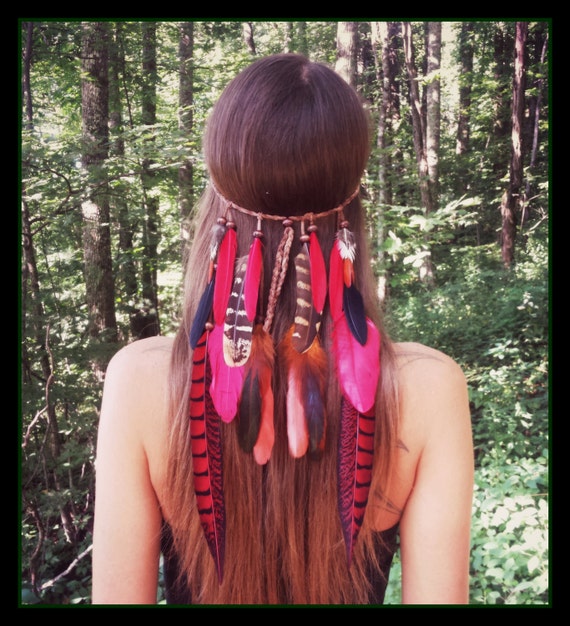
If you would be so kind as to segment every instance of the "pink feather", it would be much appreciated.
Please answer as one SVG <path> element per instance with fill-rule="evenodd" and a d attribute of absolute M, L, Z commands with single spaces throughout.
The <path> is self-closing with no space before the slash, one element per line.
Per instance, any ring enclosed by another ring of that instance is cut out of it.
<path fill-rule="evenodd" d="M 287 408 L 287 431 L 290 454 L 295 458 L 300 458 L 306 453 L 309 443 L 309 436 L 307 423 L 301 393 L 301 381 L 294 370 L 290 370 L 288 377 Z"/>
<path fill-rule="evenodd" d="M 333 349 L 335 356 L 337 374 L 341 388 L 345 396 L 359 413 L 368 413 L 374 404 L 380 372 L 380 333 L 371 320 L 367 318 L 368 334 L 366 344 L 362 345 L 356 340 L 350 331 L 345 316 L 341 315 L 334 323 L 333 334 Z"/>
<path fill-rule="evenodd" d="M 260 237 L 255 237 L 250 247 L 245 278 L 244 296 L 246 315 L 250 321 L 254 321 L 256 313 L 258 296 L 262 270 L 262 242 Z"/>
<path fill-rule="evenodd" d="M 226 364 L 223 351 L 223 329 L 222 325 L 216 325 L 210 334 L 208 345 L 208 354 L 212 372 L 212 379 L 210 387 L 210 393 L 215 409 L 224 422 L 231 422 L 236 415 L 244 379 L 244 366 L 231 367 Z"/>
<path fill-rule="evenodd" d="M 260 383 L 260 390 L 262 398 L 262 410 L 260 428 L 258 438 L 254 447 L 253 452 L 255 460 L 258 464 L 263 465 L 268 461 L 271 456 L 275 438 L 274 427 L 274 399 L 271 376 L 271 371 L 261 376 Z"/>
<path fill-rule="evenodd" d="M 309 248 L 311 283 L 311 287 L 314 307 L 319 314 L 323 311 L 327 290 L 327 281 L 325 263 L 321 248 L 316 234 L 314 231 L 310 233 L 310 244 Z"/>
<path fill-rule="evenodd" d="M 329 273 L 329 297 L 331 314 L 333 321 L 338 320 L 342 314 L 343 310 L 343 260 L 336 239 L 331 250 Z"/>
<path fill-rule="evenodd" d="M 237 239 L 235 229 L 228 228 L 221 242 L 218 255 L 213 300 L 213 308 L 214 320 L 217 325 L 223 324 L 226 314 L 227 305 L 234 279 L 234 274 L 235 260 L 237 249 Z"/>

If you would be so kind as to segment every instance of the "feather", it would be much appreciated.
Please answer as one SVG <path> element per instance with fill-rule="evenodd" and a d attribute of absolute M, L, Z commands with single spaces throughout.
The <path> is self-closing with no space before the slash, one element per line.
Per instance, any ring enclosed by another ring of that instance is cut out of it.
<path fill-rule="evenodd" d="M 346 318 L 343 314 L 334 324 L 333 331 L 333 350 L 335 358 L 338 379 L 343 393 L 355 408 L 362 413 L 367 413 L 374 405 L 380 372 L 380 333 L 371 320 L 367 318 L 368 336 L 366 344 L 362 345 L 356 340 L 349 328 Z"/>
<path fill-rule="evenodd" d="M 293 326 L 288 333 L 280 345 L 280 352 L 287 371 L 287 430 L 290 454 L 297 459 L 302 456 L 309 450 L 312 457 L 318 457 L 324 448 L 326 424 L 325 391 L 325 384 L 328 367 L 328 361 L 317 335 L 308 350 L 302 353 L 298 352 L 294 346 L 293 339 Z"/>
<path fill-rule="evenodd" d="M 334 322 L 343 314 L 343 260 L 340 253 L 339 243 L 336 239 L 331 250 L 329 269 L 329 297 L 331 316 Z"/>
<path fill-rule="evenodd" d="M 231 228 L 227 228 L 219 248 L 213 299 L 214 320 L 217 325 L 223 323 L 233 282 L 235 260 L 237 249 L 237 239 L 235 229 Z"/>
<path fill-rule="evenodd" d="M 212 311 L 212 307 L 214 287 L 214 283 L 215 273 L 208 283 L 200 299 L 191 329 L 189 339 L 192 349 L 195 349 L 198 342 L 204 331 L 205 326 L 210 317 Z"/>
<path fill-rule="evenodd" d="M 356 245 L 354 235 L 351 231 L 346 228 L 341 228 L 337 233 L 337 240 L 341 257 L 344 260 L 354 261 L 356 257 Z"/>
<path fill-rule="evenodd" d="M 303 385 L 301 365 L 304 355 L 300 353 L 293 347 L 292 338 L 294 327 L 292 325 L 288 332 L 279 345 L 280 356 L 285 366 L 287 373 L 286 409 L 287 415 L 287 434 L 290 454 L 295 458 L 301 458 L 306 452 L 309 445 L 309 435 L 303 399 Z"/>
<path fill-rule="evenodd" d="M 220 584 L 223 577 L 225 542 L 225 507 L 223 493 L 222 455 L 220 421 L 212 404 L 208 390 L 210 379 L 207 356 L 209 332 L 205 331 L 199 340 L 193 354 L 189 407 L 190 431 L 194 485 L 199 516 L 210 551 L 214 559 Z"/>
<path fill-rule="evenodd" d="M 343 291 L 343 305 L 346 318 L 350 331 L 357 341 L 362 345 L 366 344 L 368 331 L 367 320 L 365 313 L 363 300 L 362 296 L 353 283 L 347 287 L 345 283 Z"/>
<path fill-rule="evenodd" d="M 262 324 L 257 324 L 254 330 L 253 335 L 251 355 L 245 367 L 245 379 L 240 401 L 238 413 L 238 440 L 243 450 L 250 453 L 259 442 L 258 450 L 260 458 L 270 455 L 273 443 L 273 402 L 272 379 L 274 356 L 273 342 L 270 335 L 264 330 Z M 270 423 L 266 422 L 270 416 Z M 270 403 L 269 407 L 264 405 Z M 262 434 L 262 423 L 264 427 Z"/>
<path fill-rule="evenodd" d="M 253 322 L 248 319 L 245 308 L 245 276 L 249 257 L 245 256 L 237 260 L 234 280 L 228 303 L 224 322 L 223 345 L 223 351 L 226 364 L 231 367 L 236 367 L 244 365 L 249 357 L 251 349 Z"/>
<path fill-rule="evenodd" d="M 348 565 L 350 566 L 354 548 L 363 520 L 371 483 L 374 452 L 374 439 L 375 419 L 374 415 L 365 415 L 357 411 L 344 396 L 341 401 L 341 422 L 338 453 L 338 505 L 342 529 L 346 547 Z"/>
<path fill-rule="evenodd" d="M 317 336 L 306 353 L 302 357 L 302 395 L 305 401 L 304 406 L 309 438 L 309 453 L 312 458 L 318 458 L 324 450 L 326 425 L 325 390 L 325 384 L 328 367 L 327 355 L 321 346 Z"/>
<path fill-rule="evenodd" d="M 326 299 L 327 287 L 327 281 L 325 264 L 323 255 L 316 232 L 312 231 L 310 234 L 309 248 L 310 264 L 310 274 L 311 288 L 314 308 L 318 314 L 321 314 L 324 308 L 324 304 Z"/>
<path fill-rule="evenodd" d="M 296 307 L 294 329 L 291 340 L 294 348 L 299 352 L 304 352 L 309 348 L 318 331 L 320 323 L 321 316 L 314 307 L 311 286 L 311 274 L 309 250 L 306 243 L 302 245 L 300 252 L 296 256 L 294 260 L 296 276 Z"/>
<path fill-rule="evenodd" d="M 244 293 L 245 309 L 248 320 L 253 322 L 255 318 L 256 314 L 258 297 L 263 265 L 262 264 L 262 241 L 260 236 L 254 236 L 254 239 L 250 247 L 245 278 Z"/>
<path fill-rule="evenodd" d="M 274 443 L 275 436 L 274 427 L 274 399 L 271 376 L 268 381 L 267 378 L 260 378 L 260 390 L 262 398 L 262 407 L 261 420 L 258 438 L 254 447 L 253 452 L 255 460 L 258 464 L 263 465 L 270 459 Z"/>
<path fill-rule="evenodd" d="M 212 372 L 212 379 L 210 387 L 210 394 L 216 410 L 224 422 L 230 422 L 235 418 L 243 384 L 244 370 L 243 366 L 237 367 L 229 367 L 225 361 L 223 351 L 223 333 L 222 326 L 216 325 L 210 333 L 208 345 L 208 354 Z"/>

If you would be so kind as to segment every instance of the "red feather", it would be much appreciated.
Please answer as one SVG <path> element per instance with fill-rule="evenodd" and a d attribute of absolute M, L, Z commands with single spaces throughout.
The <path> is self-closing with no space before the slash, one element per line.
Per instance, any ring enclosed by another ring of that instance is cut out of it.
<path fill-rule="evenodd" d="M 214 406 L 216 410 L 224 422 L 231 422 L 236 414 L 243 384 L 244 366 L 231 367 L 226 364 L 223 351 L 223 327 L 218 325 L 211 331 L 208 346 L 208 354 L 212 372 L 212 381 L 210 387 L 210 392 Z"/>
<path fill-rule="evenodd" d="M 332 319 L 335 321 L 342 315 L 343 309 L 343 260 L 340 253 L 338 241 L 336 239 L 331 249 L 329 273 L 329 299 Z"/>
<path fill-rule="evenodd" d="M 246 315 L 250 321 L 254 321 L 256 313 L 258 296 L 262 270 L 262 242 L 260 237 L 255 237 L 250 247 L 245 278 L 244 294 Z"/>
<path fill-rule="evenodd" d="M 310 234 L 309 250 L 310 260 L 311 290 L 312 290 L 313 304 L 317 312 L 321 314 L 323 310 L 327 291 L 327 281 L 325 263 L 321 248 L 316 234 L 313 230 Z"/>
<path fill-rule="evenodd" d="M 354 407 L 361 413 L 367 413 L 374 405 L 380 372 L 380 333 L 370 319 L 366 319 L 368 329 L 366 345 L 361 345 L 351 332 L 345 316 L 341 315 L 335 322 L 333 329 L 333 350 L 335 358 L 338 379 L 344 394 Z"/>
<path fill-rule="evenodd" d="M 206 331 L 199 340 L 193 354 L 189 407 L 190 430 L 194 485 L 199 516 L 209 548 L 215 561 L 220 585 L 223 577 L 225 542 L 225 507 L 223 493 L 222 454 L 220 426 L 220 420 L 214 409 L 208 390 L 210 375 L 207 358 L 208 342 L 208 332 Z"/>
<path fill-rule="evenodd" d="M 223 324 L 226 314 L 226 310 L 234 279 L 234 272 L 235 260 L 237 249 L 237 239 L 235 229 L 228 227 L 221 243 L 218 254 L 213 300 L 213 306 L 214 320 L 216 324 Z"/>
<path fill-rule="evenodd" d="M 294 327 L 293 325 L 278 347 L 287 371 L 287 389 L 286 400 L 287 422 L 287 431 L 290 454 L 295 458 L 301 458 L 306 452 L 309 445 L 309 434 L 305 411 L 305 405 L 303 397 L 303 372 L 302 365 L 304 354 L 297 351 L 292 344 L 292 336 Z"/>
<path fill-rule="evenodd" d="M 254 328 L 252 351 L 249 365 L 254 370 L 257 377 L 261 406 L 261 411 L 258 435 L 253 450 L 255 461 L 262 466 L 268 461 L 271 455 L 274 443 L 274 400 L 272 383 L 274 360 L 274 350 L 273 341 L 270 334 L 264 330 L 262 325 L 258 325 Z"/>
<path fill-rule="evenodd" d="M 351 563 L 354 547 L 363 521 L 371 484 L 374 452 L 374 439 L 375 417 L 364 415 L 356 410 L 344 396 L 341 401 L 341 424 L 338 457 L 338 506 L 346 548 L 348 565 Z"/>

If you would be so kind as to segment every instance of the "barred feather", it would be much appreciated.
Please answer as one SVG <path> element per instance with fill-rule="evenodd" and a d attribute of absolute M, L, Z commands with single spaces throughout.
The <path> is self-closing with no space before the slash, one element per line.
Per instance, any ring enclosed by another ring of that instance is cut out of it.
<path fill-rule="evenodd" d="M 373 415 L 365 415 L 357 411 L 344 396 L 341 401 L 341 424 L 338 453 L 338 504 L 343 534 L 345 541 L 348 566 L 351 563 L 354 547 L 363 522 L 371 484 L 374 452 L 374 441 L 375 419 Z"/>
<path fill-rule="evenodd" d="M 304 352 L 310 347 L 318 331 L 321 318 L 314 305 L 311 287 L 311 271 L 309 250 L 306 242 L 301 248 L 300 252 L 295 257 L 294 261 L 296 276 L 296 306 L 294 330 L 292 336 L 292 345 L 299 352 Z"/>
<path fill-rule="evenodd" d="M 225 508 L 223 491 L 222 449 L 219 417 L 214 408 L 209 394 L 210 376 L 207 357 L 209 332 L 205 331 L 199 340 L 193 354 L 189 407 L 189 416 L 194 485 L 199 516 L 205 535 L 207 543 L 216 565 L 220 585 L 223 577 L 225 545 Z"/>
<path fill-rule="evenodd" d="M 236 367 L 244 365 L 248 359 L 251 351 L 251 347 L 253 327 L 253 321 L 248 319 L 245 306 L 245 278 L 248 262 L 248 256 L 243 256 L 237 260 L 234 280 L 227 307 L 224 323 L 223 350 L 226 364 L 231 367 Z"/>

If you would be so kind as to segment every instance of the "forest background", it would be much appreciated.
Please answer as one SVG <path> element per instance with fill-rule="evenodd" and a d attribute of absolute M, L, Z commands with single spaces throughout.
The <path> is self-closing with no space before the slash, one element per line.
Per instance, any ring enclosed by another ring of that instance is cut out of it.
<path fill-rule="evenodd" d="M 300 52 L 332 66 L 357 88 L 368 105 L 375 128 L 374 146 L 363 185 L 379 293 L 389 329 L 396 339 L 420 341 L 445 351 L 461 364 L 468 378 L 476 459 L 471 568 L 471 604 L 548 605 L 549 599 L 548 471 L 549 467 L 549 106 L 550 21 L 412 22 L 226 21 L 21 21 L 21 143 L 20 514 L 20 605 L 89 604 L 96 432 L 105 368 L 111 355 L 123 344 L 152 334 L 172 334 L 177 324 L 184 249 L 192 236 L 193 207 L 207 181 L 199 142 L 207 114 L 225 84 L 254 58 L 284 51 Z M 400 603 L 400 561 L 397 554 L 385 602 Z"/>

